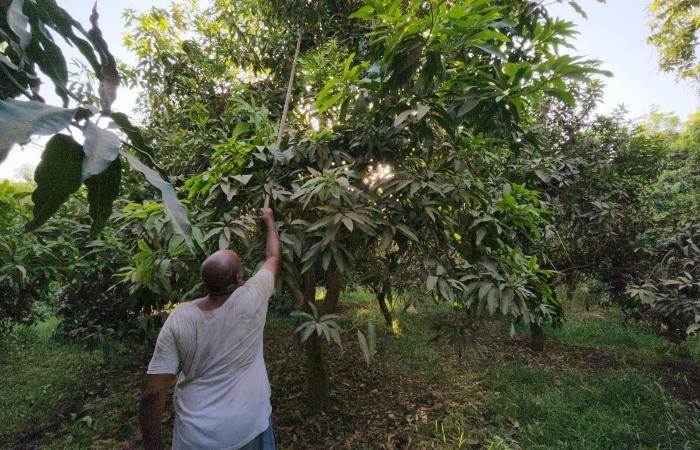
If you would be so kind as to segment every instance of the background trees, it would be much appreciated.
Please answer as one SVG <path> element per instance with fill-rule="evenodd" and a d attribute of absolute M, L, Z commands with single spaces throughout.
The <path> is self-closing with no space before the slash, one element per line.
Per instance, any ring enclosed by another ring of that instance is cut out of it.
<path fill-rule="evenodd" d="M 697 32 L 698 26 L 698 12 L 700 8 L 700 3 L 696 0 L 652 0 L 650 7 L 652 18 L 650 24 L 651 34 L 647 40 L 658 49 L 660 57 L 659 64 L 662 70 L 669 72 L 676 72 L 679 78 L 685 78 L 693 80 L 697 80 L 700 74 L 700 64 L 697 59 L 696 51 L 698 40 Z"/>

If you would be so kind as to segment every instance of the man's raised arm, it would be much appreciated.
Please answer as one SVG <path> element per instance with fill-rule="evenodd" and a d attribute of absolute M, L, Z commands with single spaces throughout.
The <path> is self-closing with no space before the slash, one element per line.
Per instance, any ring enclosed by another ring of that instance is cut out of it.
<path fill-rule="evenodd" d="M 272 274 L 276 276 L 281 260 L 281 247 L 276 225 L 274 220 L 273 211 L 269 208 L 263 208 L 261 214 L 262 220 L 267 230 L 266 249 L 266 260 L 262 267 L 263 268 L 269 270 Z"/>

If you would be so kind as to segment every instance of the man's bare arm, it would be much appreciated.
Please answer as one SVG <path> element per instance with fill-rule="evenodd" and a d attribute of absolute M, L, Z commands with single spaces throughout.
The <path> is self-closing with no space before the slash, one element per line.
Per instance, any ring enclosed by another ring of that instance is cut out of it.
<path fill-rule="evenodd" d="M 175 379 L 175 375 L 171 374 L 147 374 L 145 380 L 139 410 L 141 428 L 145 450 L 160 450 L 162 446 L 160 435 L 161 422 L 169 389 Z"/>
<path fill-rule="evenodd" d="M 266 261 L 262 267 L 270 271 L 274 275 L 276 276 L 281 260 L 281 246 L 273 214 L 271 208 L 263 208 L 261 216 L 267 231 L 266 250 Z"/>

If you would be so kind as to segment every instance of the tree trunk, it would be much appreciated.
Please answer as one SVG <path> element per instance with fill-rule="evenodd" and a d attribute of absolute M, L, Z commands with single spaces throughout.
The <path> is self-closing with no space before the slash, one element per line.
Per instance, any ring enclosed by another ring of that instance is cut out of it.
<path fill-rule="evenodd" d="M 529 345 L 532 350 L 539 351 L 544 351 L 544 342 L 545 338 L 544 333 L 542 327 L 538 324 L 532 323 L 530 327 L 531 334 L 530 336 Z"/>
<path fill-rule="evenodd" d="M 323 357 L 323 352 L 320 337 L 315 333 L 306 342 L 307 371 L 306 381 L 307 401 L 314 412 L 319 412 L 327 406 L 329 401 L 329 376 L 328 369 Z"/>
<path fill-rule="evenodd" d="M 294 308 L 298 310 L 304 308 L 305 302 L 304 294 L 301 289 L 298 288 L 293 286 L 289 286 L 292 296 L 294 300 Z"/>
<path fill-rule="evenodd" d="M 315 302 L 316 284 L 315 275 L 313 267 L 303 274 L 304 292 L 303 294 L 306 305 L 302 305 L 308 309 L 307 305 Z"/>
<path fill-rule="evenodd" d="M 575 273 L 571 272 L 566 274 L 565 278 L 566 290 L 566 298 L 567 306 L 571 305 L 574 301 L 577 284 L 577 279 Z M 586 303 L 586 308 L 588 311 L 588 303 Z"/>
<path fill-rule="evenodd" d="M 306 385 L 307 401 L 313 412 L 320 411 L 329 404 L 329 372 L 324 357 L 321 338 L 314 332 L 305 344 L 307 364 Z M 326 295 L 324 302 L 320 306 L 320 314 L 331 312 L 337 307 L 338 299 L 342 286 L 339 274 L 332 272 L 327 276 Z M 310 310 L 308 305 L 315 304 L 316 282 L 312 267 L 304 275 L 304 293 L 305 309 Z"/>
<path fill-rule="evenodd" d="M 335 271 L 327 272 L 326 281 L 326 294 L 320 309 L 320 314 L 328 314 L 336 311 L 342 287 L 342 278 L 339 272 Z"/>
<path fill-rule="evenodd" d="M 393 320 L 387 304 L 385 299 L 386 295 L 386 289 L 382 289 L 376 292 L 376 296 L 377 300 L 385 321 L 386 325 L 391 328 Z"/>

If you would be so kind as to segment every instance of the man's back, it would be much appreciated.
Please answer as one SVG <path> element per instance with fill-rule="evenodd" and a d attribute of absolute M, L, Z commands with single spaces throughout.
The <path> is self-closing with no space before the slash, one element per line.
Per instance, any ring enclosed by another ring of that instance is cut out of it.
<path fill-rule="evenodd" d="M 182 303 L 171 313 L 162 329 L 148 370 L 149 374 L 179 373 L 174 398 L 176 416 L 172 448 L 200 448 L 235 449 L 241 447 L 268 428 L 271 411 L 270 400 L 270 388 L 263 358 L 263 332 L 268 302 L 273 289 L 274 277 L 270 271 L 263 269 L 233 292 L 223 305 L 213 310 L 203 310 L 194 302 Z"/>

